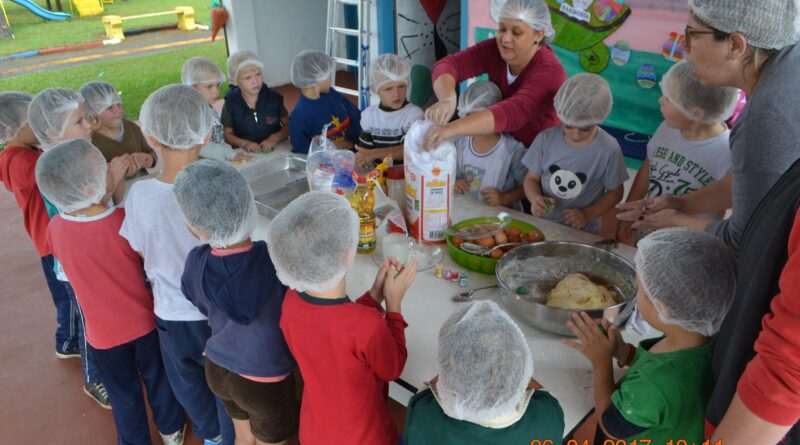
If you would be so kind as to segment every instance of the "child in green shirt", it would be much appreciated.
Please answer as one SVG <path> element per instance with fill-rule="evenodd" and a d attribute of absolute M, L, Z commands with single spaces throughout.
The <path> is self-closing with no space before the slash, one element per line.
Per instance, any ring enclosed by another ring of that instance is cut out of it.
<path fill-rule="evenodd" d="M 703 439 L 705 409 L 713 387 L 711 368 L 713 345 L 711 337 L 717 332 L 733 301 L 736 267 L 735 256 L 721 240 L 711 235 L 684 228 L 673 228 L 655 231 L 640 241 L 635 259 L 638 291 L 635 302 L 644 319 L 665 336 L 642 341 L 637 348 L 623 341 L 618 328 L 605 320 L 601 322 L 608 335 L 585 313 L 575 313 L 568 325 L 581 342 L 562 340 L 565 344 L 581 352 L 592 364 L 594 371 L 594 393 L 600 428 L 610 438 L 628 441 L 649 440 L 654 444 L 664 444 L 671 440 L 684 440 L 690 443 L 700 443 Z M 631 366 L 615 390 L 612 357 L 617 359 L 620 366 Z"/>
<path fill-rule="evenodd" d="M 439 331 L 438 376 L 428 383 L 429 388 L 417 393 L 409 402 L 406 419 L 405 440 L 406 445 L 436 444 L 441 445 L 492 445 L 496 444 L 529 445 L 533 437 L 544 443 L 561 444 L 564 427 L 564 415 L 558 401 L 533 380 L 533 359 L 525 337 L 513 321 L 496 303 L 489 301 L 478 301 L 459 307 L 444 323 Z"/>

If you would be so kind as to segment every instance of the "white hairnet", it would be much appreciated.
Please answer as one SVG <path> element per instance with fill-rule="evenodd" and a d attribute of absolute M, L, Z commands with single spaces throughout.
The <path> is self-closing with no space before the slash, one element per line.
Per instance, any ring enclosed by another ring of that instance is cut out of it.
<path fill-rule="evenodd" d="M 733 301 L 735 287 L 737 262 L 733 253 L 718 237 L 686 228 L 671 228 L 653 232 L 638 243 L 635 261 L 637 275 L 645 293 L 657 310 L 662 322 L 678 325 L 688 331 L 710 336 L 717 332 Z"/>
<path fill-rule="evenodd" d="M 408 64 L 398 56 L 394 54 L 383 54 L 376 58 L 370 67 L 370 79 L 371 87 L 376 91 L 386 84 L 392 82 L 399 82 L 408 85 L 410 81 L 410 68 Z"/>
<path fill-rule="evenodd" d="M 723 32 L 729 33 L 738 32 L 745 36 L 749 44 L 756 48 L 765 49 L 780 49 L 800 42 L 800 0 L 770 0 L 752 1 L 730 0 L 688 0 L 691 11 L 696 17 L 709 26 Z"/>
<path fill-rule="evenodd" d="M 250 66 L 258 68 L 261 71 L 263 71 L 263 64 L 254 52 L 247 50 L 240 50 L 230 55 L 227 61 L 227 68 L 229 83 L 234 86 L 238 85 L 238 73 L 244 68 Z"/>
<path fill-rule="evenodd" d="M 606 80 L 596 74 L 586 73 L 579 73 L 567 79 L 558 91 L 554 99 L 554 107 L 558 117 L 563 124 L 573 127 L 585 127 L 599 124 L 606 120 L 612 109 L 613 100 L 610 88 Z"/>
<path fill-rule="evenodd" d="M 458 116 L 462 118 L 472 113 L 478 112 L 487 109 L 489 106 L 502 100 L 502 94 L 498 86 L 490 81 L 476 81 L 469 86 L 459 98 L 458 105 Z"/>
<path fill-rule="evenodd" d="M 660 84 L 663 95 L 688 119 L 711 125 L 725 121 L 733 112 L 737 104 L 739 89 L 730 87 L 704 86 L 693 73 L 693 68 L 687 61 L 682 60 L 671 67 L 664 75 Z M 704 118 L 700 119 L 691 112 L 699 107 L 704 113 Z"/>
<path fill-rule="evenodd" d="M 94 81 L 85 84 L 80 88 L 79 93 L 83 97 L 85 106 L 88 112 L 96 116 L 115 104 L 121 104 L 122 102 L 119 94 L 114 86 L 107 82 Z"/>
<path fill-rule="evenodd" d="M 552 25 L 551 20 L 550 12 L 545 0 L 493 0 L 491 6 L 491 14 L 497 23 L 502 18 L 514 19 L 522 21 L 536 31 L 544 31 L 545 36 L 542 45 L 548 45 L 555 37 L 555 31 Z"/>
<path fill-rule="evenodd" d="M 256 208 L 253 193 L 246 180 L 237 169 L 222 162 L 210 160 L 201 160 L 185 167 L 176 177 L 174 192 L 178 205 L 188 225 L 197 231 L 201 239 L 216 248 L 224 248 L 242 241 L 251 235 L 255 227 Z"/>
<path fill-rule="evenodd" d="M 71 115 L 84 101 L 80 94 L 70 89 L 62 88 L 50 88 L 42 91 L 33 98 L 28 110 L 28 120 L 31 128 L 39 141 L 43 146 L 48 147 L 58 143 L 63 135 Z"/>
<path fill-rule="evenodd" d="M 204 143 L 211 130 L 214 120 L 214 112 L 200 92 L 190 86 L 179 84 L 172 84 L 160 88 L 150 95 L 143 104 L 140 111 L 141 131 L 147 136 L 154 138 L 160 143 L 172 149 L 189 149 Z"/>
<path fill-rule="evenodd" d="M 450 417 L 475 423 L 484 423 L 507 415 L 514 410 L 524 397 L 534 370 L 533 359 L 525 337 L 517 325 L 496 303 L 489 301 L 477 301 L 459 307 L 444 323 L 439 332 L 439 347 L 437 361 L 439 375 L 437 390 L 444 412 Z"/>
<path fill-rule="evenodd" d="M 107 164 L 103 155 L 92 143 L 83 139 L 73 139 L 59 143 L 43 153 L 36 163 L 35 174 L 37 184 L 42 194 L 58 208 L 61 212 L 68 213 L 100 203 L 107 191 Z"/>
<path fill-rule="evenodd" d="M 304 50 L 297 54 L 292 62 L 291 71 L 291 83 L 298 88 L 310 88 L 331 78 L 335 70 L 336 65 L 334 60 L 323 52 L 312 50 Z"/>
<path fill-rule="evenodd" d="M 211 84 L 222 83 L 226 80 L 225 75 L 216 63 L 205 57 L 194 57 L 189 59 L 183 64 L 181 72 L 181 80 L 184 85 L 193 86 L 197 84 Z"/>
<path fill-rule="evenodd" d="M 22 92 L 6 92 L 0 94 L 0 144 L 4 144 L 17 138 L 21 129 L 28 123 L 28 108 L 33 97 L 29 94 Z"/>
<path fill-rule="evenodd" d="M 321 292 L 335 287 L 350 267 L 355 256 L 358 241 L 359 223 L 358 216 L 344 197 L 326 191 L 311 191 L 295 199 L 274 218 L 270 225 L 268 233 L 268 248 L 279 278 L 283 284 L 299 291 Z"/>

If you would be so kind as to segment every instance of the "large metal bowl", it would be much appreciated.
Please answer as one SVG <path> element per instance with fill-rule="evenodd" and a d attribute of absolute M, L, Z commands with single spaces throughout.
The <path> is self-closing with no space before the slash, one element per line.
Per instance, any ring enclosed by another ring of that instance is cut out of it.
<path fill-rule="evenodd" d="M 562 279 L 570 273 L 582 273 L 591 278 L 598 278 L 614 288 L 621 302 L 609 308 L 585 311 L 594 319 L 604 318 L 614 324 L 622 324 L 630 315 L 637 290 L 633 265 L 621 256 L 589 244 L 563 241 L 546 241 L 533 244 L 521 246 L 509 252 L 500 259 L 496 267 L 496 275 L 500 288 L 501 299 L 509 311 L 515 314 L 532 326 L 550 332 L 566 336 L 573 336 L 566 324 L 574 310 L 551 307 L 545 304 L 548 292 Z M 520 286 L 528 288 L 527 295 L 518 295 L 517 291 Z"/>

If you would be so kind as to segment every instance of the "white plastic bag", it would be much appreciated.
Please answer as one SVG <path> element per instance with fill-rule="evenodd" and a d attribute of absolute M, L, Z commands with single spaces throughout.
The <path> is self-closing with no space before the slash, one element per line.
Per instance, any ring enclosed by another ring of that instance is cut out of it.
<path fill-rule="evenodd" d="M 404 153 L 406 188 L 406 203 L 409 226 L 411 236 L 421 243 L 444 243 L 445 234 L 451 223 L 451 210 L 456 174 L 457 159 L 455 146 L 448 140 L 429 152 L 422 148 L 425 135 L 430 127 L 434 124 L 430 121 L 419 121 L 411 126 L 405 138 Z"/>
<path fill-rule="evenodd" d="M 356 186 L 352 176 L 355 161 L 355 154 L 348 150 L 340 149 L 326 137 L 327 125 L 319 136 L 310 143 L 307 159 L 307 177 L 310 190 L 317 190 L 330 191 L 344 196 Z"/>

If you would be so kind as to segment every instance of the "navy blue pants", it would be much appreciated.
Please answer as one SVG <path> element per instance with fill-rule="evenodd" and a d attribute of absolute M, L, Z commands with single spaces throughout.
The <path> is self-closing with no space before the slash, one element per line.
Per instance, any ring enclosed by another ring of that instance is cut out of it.
<path fill-rule="evenodd" d="M 78 347 L 78 329 L 77 325 L 78 321 L 75 317 L 75 312 L 71 304 L 69 296 L 62 282 L 57 279 L 54 270 L 54 258 L 51 254 L 40 258 L 45 277 L 56 311 L 56 317 L 57 325 L 55 333 L 55 348 L 57 352 L 63 353 Z"/>
<path fill-rule="evenodd" d="M 108 349 L 96 349 L 89 346 L 108 392 L 118 436 L 118 445 L 151 445 L 146 408 L 139 378 L 144 381 L 148 401 L 152 409 L 155 423 L 161 434 L 170 434 L 183 428 L 186 420 L 183 410 L 173 394 L 163 368 L 157 333 L 155 329 L 149 333 L 130 342 Z"/>
<path fill-rule="evenodd" d="M 224 445 L 233 445 L 235 435 L 232 422 L 219 399 L 210 391 L 205 378 L 205 366 L 203 354 L 207 340 L 211 333 L 207 321 L 167 321 L 156 317 L 156 323 L 164 366 L 169 382 L 175 395 L 188 414 L 192 422 L 194 434 L 204 439 L 212 439 L 222 435 Z"/>
<path fill-rule="evenodd" d="M 81 357 L 83 375 L 85 383 L 99 383 L 101 380 L 94 355 L 94 353 L 89 346 L 85 336 L 85 321 L 80 306 L 73 289 L 69 282 L 60 282 L 68 294 L 70 301 L 70 309 L 73 313 L 71 319 L 76 321 L 77 334 L 78 342 L 77 342 Z"/>

